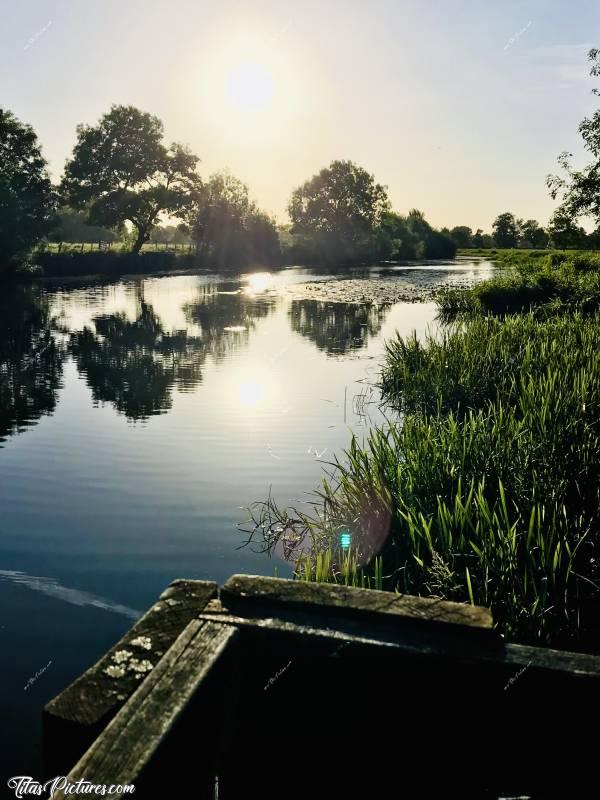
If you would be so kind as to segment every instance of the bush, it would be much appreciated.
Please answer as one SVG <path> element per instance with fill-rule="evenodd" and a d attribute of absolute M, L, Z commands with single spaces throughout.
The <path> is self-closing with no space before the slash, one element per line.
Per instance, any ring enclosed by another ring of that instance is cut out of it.
<path fill-rule="evenodd" d="M 183 254 L 166 251 L 144 252 L 137 254 L 115 251 L 108 252 L 64 253 L 43 252 L 35 254 L 35 262 L 42 268 L 45 275 L 50 276 L 70 276 L 100 274 L 140 274 L 163 270 L 170 270 L 187 269 L 196 266 L 196 254 Z"/>

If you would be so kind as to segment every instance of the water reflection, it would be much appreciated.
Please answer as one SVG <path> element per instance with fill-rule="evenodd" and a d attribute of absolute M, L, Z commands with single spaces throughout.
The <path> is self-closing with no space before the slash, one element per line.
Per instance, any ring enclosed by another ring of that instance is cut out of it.
<path fill-rule="evenodd" d="M 148 280 L 129 285 L 121 283 L 108 287 L 96 286 L 53 293 L 38 287 L 11 287 L 0 301 L 0 441 L 55 411 L 65 356 L 70 356 L 90 389 L 95 404 L 108 403 L 130 420 L 143 420 L 171 409 L 175 392 L 193 392 L 202 384 L 207 358 L 219 365 L 247 346 L 258 322 L 278 312 L 291 328 L 328 354 L 342 355 L 366 346 L 369 338 L 378 334 L 390 308 L 383 305 L 323 302 L 316 300 L 290 300 L 277 288 L 296 276 L 259 273 L 226 281 L 201 281 L 189 285 Z M 259 405 L 266 389 L 251 370 L 239 384 L 240 406 L 250 408 Z M 63 316 L 61 328 L 53 317 L 58 311 Z"/>
<path fill-rule="evenodd" d="M 331 355 L 340 355 L 363 347 L 367 344 L 369 337 L 377 335 L 388 313 L 390 306 L 370 304 L 340 303 L 333 303 L 314 300 L 294 300 L 291 304 L 289 315 L 292 330 L 311 340 L 317 347 Z"/>
<path fill-rule="evenodd" d="M 253 294 L 249 294 L 239 288 L 239 283 L 228 282 L 220 284 L 201 287 L 196 298 L 184 306 L 183 311 L 189 323 L 199 327 L 202 340 L 211 356 L 216 362 L 220 362 L 242 346 L 247 345 L 250 332 L 255 326 L 255 322 L 268 316 L 276 308 L 277 302 L 275 297 L 255 299 Z"/>
<path fill-rule="evenodd" d="M 165 332 L 152 306 L 140 298 L 137 318 L 132 322 L 122 313 L 96 316 L 93 321 L 94 330 L 86 326 L 83 331 L 72 334 L 69 350 L 92 392 L 94 402 L 110 402 L 121 413 L 133 420 L 141 420 L 171 408 L 173 387 L 180 391 L 190 391 L 202 381 L 201 367 L 205 357 L 205 347 L 201 338 L 188 336 L 185 331 Z"/>
<path fill-rule="evenodd" d="M 56 406 L 58 392 L 61 387 L 62 368 L 64 355 L 60 344 L 52 335 L 52 322 L 47 296 L 38 288 L 17 286 L 0 296 L 0 444 L 8 436 L 22 431 L 34 423 L 43 415 L 52 414 Z"/>

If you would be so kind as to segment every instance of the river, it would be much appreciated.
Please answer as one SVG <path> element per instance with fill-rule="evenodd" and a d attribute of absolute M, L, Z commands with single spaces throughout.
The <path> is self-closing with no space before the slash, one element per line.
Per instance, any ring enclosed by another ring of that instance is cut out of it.
<path fill-rule="evenodd" d="M 395 285 L 422 289 L 487 278 L 494 267 L 487 261 L 463 259 L 455 262 L 353 270 L 334 275 L 301 268 L 233 276 L 187 275 L 4 288 L 0 302 L 0 712 L 8 739 L 2 746 L 2 775 L 40 775 L 41 712 L 45 703 L 99 657 L 157 597 L 172 579 L 182 577 L 225 581 L 233 572 L 290 575 L 289 564 L 239 546 L 244 539 L 237 526 L 246 516 L 245 507 L 272 491 L 280 504 L 303 499 L 317 485 L 327 461 L 347 447 L 352 431 L 362 437 L 370 425 L 381 420 L 374 389 L 386 338 L 435 327 L 435 302 L 391 302 Z M 346 302 L 352 293 L 352 278 L 363 296 L 369 281 L 376 288 L 375 303 Z"/>

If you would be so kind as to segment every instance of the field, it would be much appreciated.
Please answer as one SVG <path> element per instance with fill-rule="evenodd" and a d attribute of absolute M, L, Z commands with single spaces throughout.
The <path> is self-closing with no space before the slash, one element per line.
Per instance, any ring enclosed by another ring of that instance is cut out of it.
<path fill-rule="evenodd" d="M 85 242 L 47 242 L 36 249 L 35 254 L 48 252 L 53 254 L 62 253 L 66 253 L 113 252 L 128 252 L 128 246 L 120 241 L 115 240 L 113 241 Z M 185 253 L 192 252 L 193 248 L 191 244 L 159 243 L 148 242 L 142 246 L 142 252 L 174 252 Z"/>

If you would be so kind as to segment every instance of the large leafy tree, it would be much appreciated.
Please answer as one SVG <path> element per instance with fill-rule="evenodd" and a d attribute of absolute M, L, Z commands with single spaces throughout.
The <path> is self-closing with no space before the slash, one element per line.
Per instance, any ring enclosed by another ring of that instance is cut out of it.
<path fill-rule="evenodd" d="M 213 174 L 199 192 L 197 204 L 193 212 L 190 226 L 192 238 L 196 243 L 199 256 L 205 262 L 218 267 L 237 266 L 251 263 L 274 264 L 280 259 L 280 249 L 278 233 L 274 222 L 249 199 L 248 187 L 238 179 L 226 172 Z"/>
<path fill-rule="evenodd" d="M 499 215 L 495 220 L 493 224 L 493 237 L 496 245 L 500 248 L 516 248 L 519 242 L 519 226 L 513 214 L 508 211 Z"/>
<path fill-rule="evenodd" d="M 548 229 L 549 240 L 552 246 L 559 249 L 585 248 L 588 244 L 588 238 L 585 229 L 578 225 L 574 216 L 567 210 L 559 206 L 554 213 L 549 222 Z"/>
<path fill-rule="evenodd" d="M 454 226 L 449 235 L 456 244 L 458 248 L 469 248 L 473 246 L 473 233 L 471 228 L 467 226 Z"/>
<path fill-rule="evenodd" d="M 521 246 L 525 248 L 536 249 L 546 248 L 548 244 L 549 238 L 547 233 L 536 220 L 519 220 L 520 242 Z"/>
<path fill-rule="evenodd" d="M 27 254 L 31 247 L 48 233 L 55 224 L 56 198 L 36 136 L 31 126 L 23 124 L 10 112 L 0 108 L 0 270 L 13 264 L 18 257 Z"/>
<path fill-rule="evenodd" d="M 353 255 L 372 235 L 390 206 L 386 188 L 375 181 L 374 177 L 363 168 L 350 161 L 335 161 L 293 191 L 287 210 L 292 223 L 291 233 L 306 234 L 322 238 L 329 247 L 339 248 L 340 255 Z"/>
<path fill-rule="evenodd" d="M 136 234 L 132 250 L 136 254 L 150 237 L 152 230 L 164 214 L 174 217 L 184 217 L 195 203 L 202 184 L 196 170 L 199 159 L 184 146 L 176 143 L 167 148 L 163 143 L 163 125 L 159 119 L 132 106 L 114 106 L 93 126 L 80 125 L 77 129 L 77 140 L 72 157 L 67 163 L 62 184 L 62 191 L 67 202 L 76 209 L 87 209 L 89 224 L 111 227 L 131 223 Z"/>

